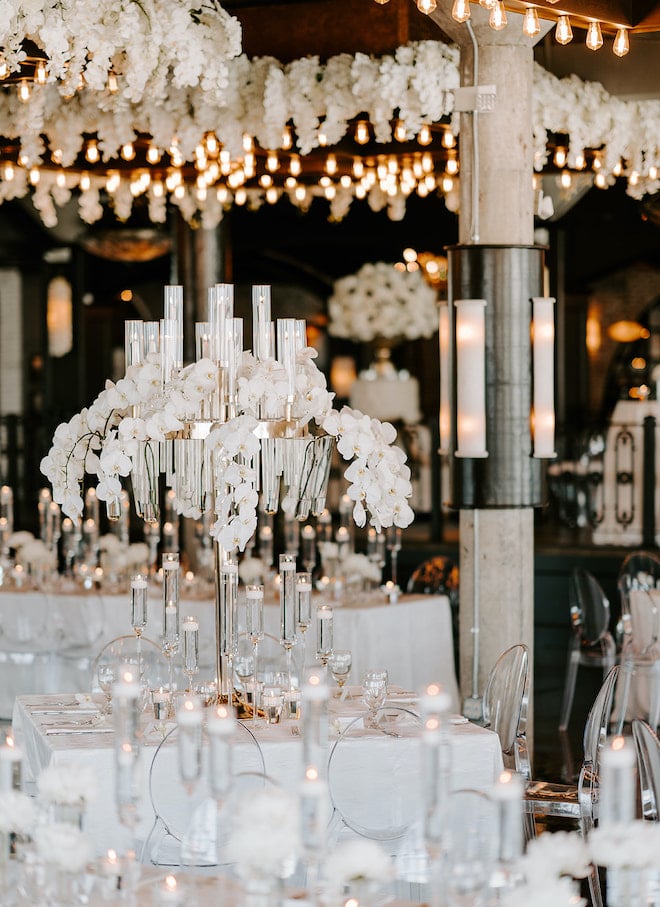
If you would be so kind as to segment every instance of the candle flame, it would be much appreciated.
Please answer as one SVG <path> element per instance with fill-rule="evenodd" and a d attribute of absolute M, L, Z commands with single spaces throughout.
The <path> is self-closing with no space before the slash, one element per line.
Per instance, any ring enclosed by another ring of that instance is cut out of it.
<path fill-rule="evenodd" d="M 116 863 L 118 858 L 117 852 L 113 849 L 109 849 L 107 852 L 107 858 L 110 863 Z"/>
<path fill-rule="evenodd" d="M 619 735 L 614 738 L 612 742 L 612 750 L 619 751 L 625 748 L 625 741 L 624 737 Z"/>
<path fill-rule="evenodd" d="M 11 735 L 7 735 L 6 738 L 6 745 L 11 748 L 14 748 L 15 744 L 13 737 Z"/>
<path fill-rule="evenodd" d="M 165 879 L 165 885 L 168 891 L 172 892 L 176 891 L 177 886 L 177 882 L 176 877 L 172 875 L 168 875 Z"/>
<path fill-rule="evenodd" d="M 318 769 L 314 766 L 309 766 L 306 770 L 305 775 L 306 779 L 312 781 L 318 780 L 319 776 Z"/>
<path fill-rule="evenodd" d="M 502 784 L 508 784 L 512 782 L 513 776 L 512 772 L 507 771 L 503 771 L 499 776 L 499 782 Z"/>
<path fill-rule="evenodd" d="M 432 683 L 427 686 L 426 690 L 426 694 L 430 696 L 438 696 L 441 691 L 441 686 L 436 683 Z"/>

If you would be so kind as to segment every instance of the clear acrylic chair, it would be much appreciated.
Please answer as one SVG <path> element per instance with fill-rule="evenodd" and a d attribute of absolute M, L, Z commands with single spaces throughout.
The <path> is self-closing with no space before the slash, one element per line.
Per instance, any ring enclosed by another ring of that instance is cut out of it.
<path fill-rule="evenodd" d="M 620 569 L 618 584 L 621 601 L 622 652 L 621 657 L 623 668 L 622 688 L 617 707 L 619 719 L 617 730 L 621 733 L 625 721 L 643 717 L 656 730 L 660 724 L 660 557 L 653 552 L 637 551 L 625 557 Z"/>
<path fill-rule="evenodd" d="M 644 819 L 656 822 L 660 821 L 660 740 L 649 724 L 640 719 L 633 719 L 632 724 L 632 733 L 636 754 L 641 796 L 642 815 Z"/>
<path fill-rule="evenodd" d="M 484 721 L 486 726 L 498 734 L 505 766 L 522 774 L 524 778 L 529 779 L 531 774 L 526 739 L 526 733 L 528 702 L 529 660 L 527 647 L 522 644 L 516 644 L 500 655 L 489 675 L 484 695 Z"/>
<path fill-rule="evenodd" d="M 123 635 L 115 638 L 104 645 L 93 661 L 91 671 L 91 692 L 98 692 L 106 687 L 108 683 L 119 679 L 119 671 L 122 666 L 133 666 L 140 679 L 141 686 L 146 690 L 166 687 L 169 682 L 169 665 L 160 645 L 153 640 L 143 636 L 139 639 L 134 635 Z M 110 669 L 104 672 L 104 668 Z"/>
<path fill-rule="evenodd" d="M 616 644 L 609 629 L 610 619 L 610 604 L 601 586 L 590 572 L 582 568 L 575 568 L 571 574 L 570 585 L 571 592 L 570 611 L 572 634 L 569 646 L 563 698 L 560 715 L 559 731 L 567 731 L 574 698 L 579 666 L 594 666 L 602 669 L 604 678 L 616 661 Z"/>
<path fill-rule="evenodd" d="M 363 718 L 357 717 L 343 730 L 332 747 L 328 762 L 328 783 L 333 812 L 330 837 L 336 842 L 346 831 L 381 842 L 394 842 L 405 837 L 411 830 L 420 816 L 422 805 L 420 785 L 421 767 L 420 749 L 421 721 L 418 715 L 408 709 L 386 706 L 376 711 L 373 726 L 365 727 Z"/>
<path fill-rule="evenodd" d="M 142 860 L 157 865 L 180 865 L 213 866 L 219 864 L 222 834 L 219 824 L 218 802 L 211 794 L 209 779 L 209 746 L 207 736 L 204 732 L 201 775 L 193 785 L 184 784 L 179 775 L 178 728 L 174 727 L 165 736 L 156 749 L 149 772 L 149 795 L 154 815 L 154 822 L 142 850 Z M 261 747 L 249 727 L 238 721 L 231 741 L 233 749 L 234 778 L 231 787 L 244 793 L 251 784 L 260 785 L 266 776 L 264 759 Z"/>

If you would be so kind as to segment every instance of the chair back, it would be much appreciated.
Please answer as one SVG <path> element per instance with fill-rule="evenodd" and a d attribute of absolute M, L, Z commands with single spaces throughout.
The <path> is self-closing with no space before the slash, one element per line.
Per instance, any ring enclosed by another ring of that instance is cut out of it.
<path fill-rule="evenodd" d="M 210 748 L 205 734 L 200 777 L 192 784 L 184 783 L 179 777 L 178 727 L 174 727 L 165 736 L 156 749 L 149 772 L 149 794 L 155 818 L 153 827 L 144 846 L 145 858 L 155 865 L 179 865 L 182 861 L 192 865 L 215 865 L 218 861 L 217 801 L 211 794 L 209 775 L 211 768 L 209 764 Z M 231 739 L 234 770 L 237 774 L 232 782 L 232 788 L 238 784 L 237 777 L 245 775 L 256 778 L 265 778 L 265 764 L 260 745 L 247 725 L 238 721 Z"/>
<path fill-rule="evenodd" d="M 422 771 L 421 758 L 421 721 L 418 715 L 408 709 L 386 706 L 377 710 L 373 724 L 365 729 L 363 718 L 357 717 L 341 733 L 332 747 L 328 763 L 328 784 L 333 809 L 348 829 L 364 837 L 383 842 L 400 839 L 409 833 L 422 811 L 421 784 Z M 379 754 L 378 760 L 373 758 L 377 746 Z"/>
<path fill-rule="evenodd" d="M 574 627 L 580 634 L 585 644 L 593 645 L 600 641 L 609 630 L 610 616 L 610 604 L 600 584 L 590 572 L 583 568 L 575 568 L 571 575 L 571 615 Z"/>
<path fill-rule="evenodd" d="M 660 741 L 648 723 L 640 719 L 632 719 L 632 732 L 636 753 L 641 793 L 642 814 L 645 819 L 656 822 L 660 821 Z"/>
<path fill-rule="evenodd" d="M 122 666 L 133 666 L 136 670 L 143 691 L 168 686 L 169 682 L 169 667 L 160 645 L 154 641 L 144 636 L 138 639 L 135 635 L 126 635 L 117 637 L 106 644 L 96 656 L 91 667 L 91 691 L 98 692 L 101 688 L 99 681 L 99 666 L 108 666 L 114 675 L 115 680 L 119 680 L 119 671 Z"/>
<path fill-rule="evenodd" d="M 505 763 L 529 778 L 530 773 L 529 768 L 525 735 L 526 731 L 528 700 L 529 666 L 528 648 L 523 644 L 516 644 L 501 654 L 490 673 L 484 695 L 484 712 L 485 724 L 498 734 Z"/>
<path fill-rule="evenodd" d="M 593 766 L 598 770 L 600 754 L 607 738 L 614 699 L 615 688 L 619 677 L 620 665 L 615 665 L 608 673 L 596 697 L 587 717 L 583 737 L 584 762 Z"/>
<path fill-rule="evenodd" d="M 618 586 L 621 603 L 621 626 L 623 633 L 623 653 L 639 656 L 649 655 L 651 659 L 658 657 L 658 640 L 660 636 L 660 557 L 653 552 L 637 551 L 627 556 L 621 565 L 618 581 Z"/>

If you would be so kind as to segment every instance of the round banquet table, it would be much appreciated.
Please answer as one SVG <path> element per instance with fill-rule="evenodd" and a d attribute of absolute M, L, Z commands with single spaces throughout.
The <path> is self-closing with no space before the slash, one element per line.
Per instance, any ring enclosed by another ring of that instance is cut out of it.
<path fill-rule="evenodd" d="M 110 595 L 100 591 L 73 593 L 1 590 L 0 595 L 0 718 L 10 719 L 16 695 L 64 692 L 85 692 L 90 690 L 92 661 L 104 644 L 116 636 L 131 633 L 129 595 Z M 402 596 L 393 604 L 381 592 L 355 596 L 344 603 L 333 602 L 335 649 L 351 649 L 353 661 L 351 680 L 358 684 L 365 670 L 384 667 L 388 669 L 390 682 L 410 690 L 417 690 L 430 681 L 440 681 L 450 694 L 454 711 L 458 708 L 459 700 L 454 664 L 451 610 L 446 596 Z M 200 678 L 215 676 L 214 640 L 215 612 L 213 601 L 187 597 L 183 590 L 179 615 L 194 615 L 200 620 Z M 161 587 L 149 585 L 149 618 L 145 635 L 158 641 L 162 632 Z M 279 607 L 276 600 L 267 598 L 264 610 L 265 631 L 279 639 Z M 315 662 L 316 627 L 314 622 L 304 637 L 304 664 Z M 296 650 L 297 662 L 303 663 L 302 653 Z M 327 601 L 316 594 L 314 602 Z"/>

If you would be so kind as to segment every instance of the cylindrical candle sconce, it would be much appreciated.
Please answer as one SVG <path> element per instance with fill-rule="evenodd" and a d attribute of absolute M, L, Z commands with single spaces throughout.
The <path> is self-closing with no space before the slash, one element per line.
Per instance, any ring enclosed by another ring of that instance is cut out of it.
<path fill-rule="evenodd" d="M 445 454 L 450 450 L 451 442 L 451 387 L 450 383 L 451 369 L 451 332 L 450 311 L 448 303 L 444 302 L 439 305 L 439 358 L 440 396 L 439 419 L 439 431 L 440 453 Z"/>
<path fill-rule="evenodd" d="M 532 297 L 533 387 L 533 416 L 532 420 L 533 438 L 533 456 L 537 458 L 552 458 L 556 457 L 555 444 L 554 370 L 554 343 L 555 339 L 554 318 L 554 309 L 555 299 L 550 297 Z"/>
<path fill-rule="evenodd" d="M 486 299 L 458 299 L 453 302 L 456 310 L 456 400 L 457 404 L 456 427 L 457 442 L 456 457 L 483 458 L 488 456 L 486 445 L 485 345 L 485 315 Z"/>
<path fill-rule="evenodd" d="M 533 404 L 531 324 L 533 298 L 544 296 L 543 281 L 544 249 L 538 246 L 471 245 L 452 246 L 448 250 L 449 271 L 450 377 L 451 422 L 448 461 L 450 474 L 449 505 L 461 509 L 536 507 L 545 504 L 544 462 L 537 456 L 533 456 L 532 415 Z M 483 321 L 484 358 L 477 359 L 460 324 L 476 306 Z M 476 395 L 481 396 L 482 388 L 485 395 L 485 434 L 478 438 L 474 426 L 464 423 L 477 409 Z M 483 375 L 474 371 L 472 356 L 486 367 Z"/>

